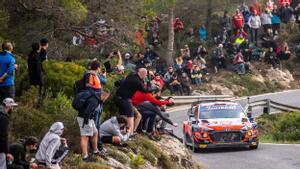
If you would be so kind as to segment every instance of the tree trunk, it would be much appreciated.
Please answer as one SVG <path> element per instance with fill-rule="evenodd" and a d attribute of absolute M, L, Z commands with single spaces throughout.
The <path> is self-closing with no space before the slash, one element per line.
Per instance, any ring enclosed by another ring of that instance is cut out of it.
<path fill-rule="evenodd" d="M 206 25 L 207 35 L 207 39 L 211 37 L 212 33 L 211 27 L 212 11 L 212 0 L 207 0 L 207 14 Z"/>
<path fill-rule="evenodd" d="M 169 24 L 168 29 L 168 46 L 167 59 L 166 59 L 168 67 L 169 66 L 173 66 L 174 64 L 173 54 L 174 52 L 174 37 L 175 35 L 173 27 L 174 13 L 174 8 L 173 6 L 170 10 Z"/>

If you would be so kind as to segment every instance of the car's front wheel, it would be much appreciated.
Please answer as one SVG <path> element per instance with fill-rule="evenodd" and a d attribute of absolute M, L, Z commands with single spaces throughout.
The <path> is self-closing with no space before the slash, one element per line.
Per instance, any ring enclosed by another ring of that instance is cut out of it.
<path fill-rule="evenodd" d="M 259 142 L 257 140 L 256 145 L 250 145 L 249 148 L 251 150 L 258 149 Z"/>
<path fill-rule="evenodd" d="M 194 137 L 194 133 L 192 136 L 192 151 L 195 153 L 199 152 L 199 149 L 195 142 Z"/>

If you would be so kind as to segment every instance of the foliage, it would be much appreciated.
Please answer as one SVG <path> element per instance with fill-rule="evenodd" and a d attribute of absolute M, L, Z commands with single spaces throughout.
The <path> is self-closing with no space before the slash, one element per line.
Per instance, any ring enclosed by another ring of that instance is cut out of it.
<path fill-rule="evenodd" d="M 71 18 L 74 18 L 73 22 L 76 24 L 78 24 L 86 19 L 88 12 L 87 8 L 86 6 L 82 4 L 81 0 L 60 0 L 60 4 L 65 8 L 70 15 Z"/>
<path fill-rule="evenodd" d="M 137 168 L 145 163 L 145 160 L 144 160 L 142 155 L 140 154 L 137 155 L 132 157 L 131 160 L 131 164 L 133 168 Z"/>
<path fill-rule="evenodd" d="M 286 113 L 270 115 L 265 115 L 258 119 L 258 123 L 260 128 L 261 128 L 261 133 L 266 136 L 269 140 L 272 139 L 276 141 L 300 141 L 300 112 L 289 112 L 291 113 Z"/>

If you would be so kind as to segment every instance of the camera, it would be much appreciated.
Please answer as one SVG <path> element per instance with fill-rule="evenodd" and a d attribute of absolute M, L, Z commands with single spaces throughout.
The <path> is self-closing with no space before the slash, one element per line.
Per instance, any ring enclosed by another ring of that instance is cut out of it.
<path fill-rule="evenodd" d="M 118 54 L 118 51 L 114 51 L 113 54 L 116 55 Z"/>

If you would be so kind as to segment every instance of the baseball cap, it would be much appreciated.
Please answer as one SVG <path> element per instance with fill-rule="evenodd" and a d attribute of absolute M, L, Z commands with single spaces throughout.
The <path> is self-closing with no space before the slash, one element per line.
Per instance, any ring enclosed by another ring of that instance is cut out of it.
<path fill-rule="evenodd" d="M 15 106 L 18 106 L 18 104 L 14 101 L 15 100 L 11 98 L 7 98 L 3 100 L 3 104 L 6 106 L 13 106 L 11 107 Z"/>

